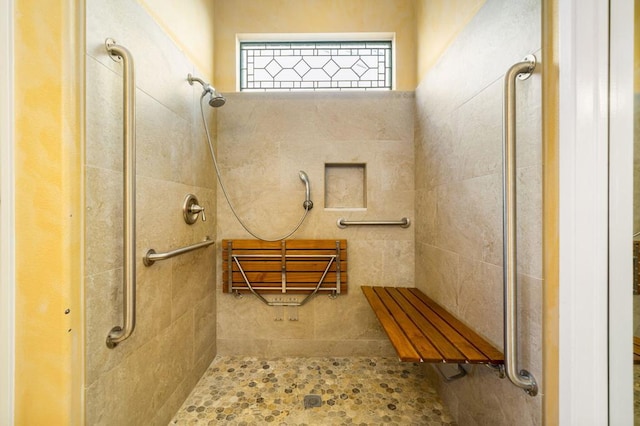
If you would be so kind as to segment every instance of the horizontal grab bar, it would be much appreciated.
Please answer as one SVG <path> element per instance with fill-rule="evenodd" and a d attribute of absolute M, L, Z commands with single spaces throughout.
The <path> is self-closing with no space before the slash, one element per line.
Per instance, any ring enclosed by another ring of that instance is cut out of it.
<path fill-rule="evenodd" d="M 410 225 L 410 220 L 405 217 L 398 221 L 387 220 L 365 221 L 348 221 L 343 218 L 339 218 L 337 221 L 337 226 L 340 228 L 346 228 L 347 226 L 358 225 L 382 225 L 399 226 L 403 228 L 408 228 Z"/>
<path fill-rule="evenodd" d="M 162 253 L 157 253 L 152 249 L 148 250 L 146 254 L 143 259 L 143 264 L 147 267 L 153 265 L 157 261 L 165 260 L 174 257 L 197 249 L 206 247 L 215 243 L 215 241 L 208 238 L 207 236 L 204 241 L 188 246 L 173 250 L 168 252 Z"/>

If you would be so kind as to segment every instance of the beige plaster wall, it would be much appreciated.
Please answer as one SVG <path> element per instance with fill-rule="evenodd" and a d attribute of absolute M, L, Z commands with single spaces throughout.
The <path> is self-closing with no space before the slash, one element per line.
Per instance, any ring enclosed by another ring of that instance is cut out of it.
<path fill-rule="evenodd" d="M 215 0 L 194 0 L 186 1 L 164 0 L 137 0 L 158 23 L 164 31 L 185 54 L 198 69 L 202 73 L 201 77 L 209 81 L 213 79 L 214 61 L 214 33 L 213 29 Z"/>
<path fill-rule="evenodd" d="M 185 194 L 194 193 L 209 212 L 216 211 L 216 184 L 198 108 L 201 87 L 191 87 L 186 81 L 187 73 L 201 73 L 139 4 L 130 0 L 88 0 L 86 11 L 86 170 L 85 289 L 86 317 L 86 425 L 166 425 L 212 360 L 216 350 L 215 248 L 210 247 L 144 267 L 141 259 L 149 248 L 165 251 L 199 242 L 206 236 L 216 238 L 216 217 L 210 214 L 206 222 L 199 221 L 190 226 L 183 221 L 181 208 Z M 106 348 L 105 339 L 110 329 L 122 323 L 122 66 L 107 55 L 104 46 L 105 37 L 111 37 L 130 50 L 134 58 L 136 75 L 137 195 L 136 245 L 137 291 L 137 326 L 131 338 L 112 349 Z M 207 107 L 208 118 L 215 125 L 215 112 Z"/>
<path fill-rule="evenodd" d="M 417 85 L 426 72 L 430 69 L 459 33 L 475 15 L 487 0 L 416 0 L 415 12 L 416 20 L 416 45 Z"/>
<path fill-rule="evenodd" d="M 416 87 L 415 32 L 414 0 L 408 0 L 262 0 L 258 2 L 251 0 L 215 0 L 215 87 L 224 92 L 236 91 L 236 33 L 312 33 L 377 32 L 396 32 L 396 61 L 397 65 L 396 88 L 400 90 L 412 90 Z"/>
<path fill-rule="evenodd" d="M 14 420 L 15 425 L 47 424 L 54 425 L 80 424 L 82 420 L 81 388 L 83 361 L 83 322 L 81 293 L 82 277 L 82 135 L 80 94 L 82 85 L 80 51 L 75 42 L 80 39 L 79 11 L 73 2 L 51 1 L 44 4 L 36 0 L 17 0 L 13 2 L 14 22 L 14 95 L 15 241 L 15 355 Z"/>
<path fill-rule="evenodd" d="M 534 53 L 540 58 L 541 17 L 540 2 L 532 0 L 488 0 L 423 78 L 416 92 L 416 286 L 421 289 L 499 347 L 503 347 L 502 230 L 502 78 L 508 68 L 527 54 Z M 460 425 L 541 425 L 544 388 L 542 380 L 542 216 L 541 76 L 539 70 L 528 80 L 518 84 L 517 214 L 518 226 L 519 337 L 519 367 L 532 371 L 542 391 L 537 397 L 530 397 L 506 380 L 502 380 L 487 369 L 476 367 L 465 380 L 449 383 L 440 382 L 440 394 Z M 475 64 L 471 73 L 466 64 Z"/>
<path fill-rule="evenodd" d="M 293 238 L 348 239 L 349 292 L 333 300 L 322 294 L 297 310 L 297 321 L 287 320 L 295 312 L 284 312 L 285 321 L 276 321 L 278 308 L 266 306 L 251 294 L 239 299 L 230 294 L 221 294 L 221 273 L 218 274 L 218 353 L 263 356 L 395 356 L 392 347 L 359 288 L 363 285 L 414 286 L 414 228 L 386 227 L 354 227 L 339 229 L 336 224 L 338 218 L 362 220 L 414 218 L 414 164 L 413 131 L 414 95 L 406 92 L 315 93 L 230 94 L 226 105 L 218 111 L 218 147 L 222 176 L 235 208 L 253 231 L 268 238 L 277 238 L 293 228 L 303 214 L 304 186 L 298 177 L 298 170 L 305 170 L 309 175 L 314 206 L 305 222 Z M 366 164 L 366 208 L 334 210 L 324 208 L 326 163 Z M 233 217 L 220 191 L 218 195 L 218 238 L 250 238 Z"/>

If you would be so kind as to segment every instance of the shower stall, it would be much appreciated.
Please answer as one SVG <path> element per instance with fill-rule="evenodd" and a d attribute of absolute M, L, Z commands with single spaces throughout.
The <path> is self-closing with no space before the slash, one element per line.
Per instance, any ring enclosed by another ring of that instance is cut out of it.
<path fill-rule="evenodd" d="M 541 59 L 539 0 L 485 0 L 431 68 L 416 80 L 418 89 L 368 92 L 234 93 L 212 80 L 224 96 L 204 79 L 205 73 L 139 1 L 86 0 L 86 196 L 85 267 L 86 346 L 85 396 L 87 425 L 167 424 L 216 355 L 265 357 L 362 356 L 395 357 L 394 352 L 360 290 L 360 285 L 418 287 L 497 346 L 502 347 L 502 212 L 501 94 L 504 71 L 530 53 Z M 349 240 L 349 294 L 335 298 L 318 296 L 297 311 L 296 321 L 275 321 L 275 309 L 252 297 L 237 298 L 222 292 L 221 239 L 247 238 L 246 227 L 259 236 L 281 235 L 296 223 L 294 238 Z M 522 366 L 541 378 L 541 124 L 540 73 L 535 71 L 526 85 L 519 86 L 517 125 L 519 129 L 516 177 L 518 189 L 518 246 Z M 468 378 L 447 384 L 428 372 L 459 424 L 541 424 L 541 396 L 531 397 L 488 370 L 477 368 Z M 126 167 L 122 157 L 123 66 L 104 49 L 107 37 L 130 50 L 135 62 L 136 204 L 133 272 L 137 325 L 128 339 L 109 349 L 105 343 L 106 333 L 122 321 L 125 272 L 123 183 Z M 147 267 L 142 256 L 152 248 L 163 251 L 193 245 L 208 237 L 216 243 Z M 207 214 L 185 224 L 183 205 L 188 194 L 197 196 L 198 211 Z M 398 13 L 415 21 L 421 2 L 397 0 Z M 401 226 L 338 226 L 399 217 Z M 426 29 L 414 23 L 417 48 Z M 216 17 L 216 34 L 224 34 L 224 18 Z M 519 36 L 505 39 L 502 32 L 517 27 Z M 220 0 L 221 15 L 233 2 Z"/>
<path fill-rule="evenodd" d="M 137 1 L 87 1 L 86 8 L 86 221 L 85 242 L 86 369 L 85 374 L 86 424 L 166 424 L 210 363 L 216 352 L 216 334 L 215 249 L 211 246 L 149 266 L 143 265 L 143 256 L 150 249 L 161 251 L 184 247 L 216 236 L 216 181 L 199 115 L 200 88 L 189 86 L 187 75 L 199 72 Z M 104 41 L 108 36 L 131 53 L 136 78 L 135 99 L 136 174 L 133 178 L 136 187 L 134 252 L 136 327 L 130 337 L 112 349 L 105 345 L 105 333 L 122 322 L 123 254 L 123 164 L 122 145 L 123 107 L 123 65 L 108 54 Z M 189 226 L 183 218 L 183 203 L 187 194 L 194 194 L 207 213 L 205 222 L 200 218 Z M 215 129 L 215 109 L 207 107 L 206 116 L 211 128 Z"/>

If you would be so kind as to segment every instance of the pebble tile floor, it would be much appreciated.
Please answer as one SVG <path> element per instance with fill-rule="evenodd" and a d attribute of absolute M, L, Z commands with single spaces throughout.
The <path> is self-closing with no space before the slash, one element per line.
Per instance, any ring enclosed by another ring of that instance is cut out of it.
<path fill-rule="evenodd" d="M 396 358 L 279 358 L 267 360 L 251 357 L 217 356 L 169 425 L 260 425 L 264 424 L 289 425 L 455 425 L 426 376 L 425 365 L 399 362 Z M 322 405 L 305 408 L 306 395 L 318 395 Z"/>

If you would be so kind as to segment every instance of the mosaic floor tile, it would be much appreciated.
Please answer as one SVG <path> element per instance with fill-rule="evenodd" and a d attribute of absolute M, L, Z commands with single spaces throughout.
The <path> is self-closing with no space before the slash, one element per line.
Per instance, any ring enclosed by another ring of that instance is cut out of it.
<path fill-rule="evenodd" d="M 395 359 L 381 358 L 279 358 L 268 360 L 258 358 L 220 356 L 215 359 L 169 425 L 213 425 L 217 424 L 240 425 L 270 424 L 283 425 L 455 425 L 427 378 L 425 365 L 399 362 Z M 321 401 L 319 406 L 314 406 L 318 397 Z M 308 398 L 305 409 L 305 396 L 317 396 Z"/>

